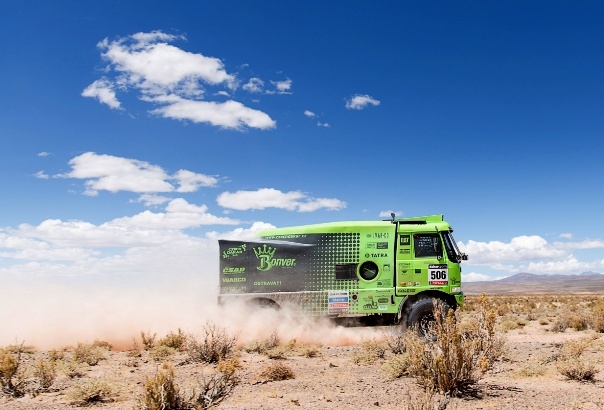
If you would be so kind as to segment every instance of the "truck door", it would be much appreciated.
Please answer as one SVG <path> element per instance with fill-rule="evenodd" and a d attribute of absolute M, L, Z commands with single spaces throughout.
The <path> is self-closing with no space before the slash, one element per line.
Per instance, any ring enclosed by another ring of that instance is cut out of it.
<path fill-rule="evenodd" d="M 406 294 L 415 293 L 414 282 L 413 258 L 412 245 L 412 234 L 409 232 L 401 232 L 399 231 L 397 235 L 396 271 L 395 285 L 396 289 L 396 294 L 400 296 Z"/>
<path fill-rule="evenodd" d="M 436 286 L 444 286 L 448 285 L 448 266 L 443 257 L 443 248 L 440 234 L 436 232 L 430 233 L 414 233 L 412 236 L 413 260 L 412 264 L 414 285 L 423 289 Z"/>

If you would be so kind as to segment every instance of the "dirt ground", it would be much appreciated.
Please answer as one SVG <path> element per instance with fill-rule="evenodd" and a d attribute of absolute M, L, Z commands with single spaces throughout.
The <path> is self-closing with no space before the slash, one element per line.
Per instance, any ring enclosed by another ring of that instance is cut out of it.
<path fill-rule="evenodd" d="M 471 394 L 449 399 L 446 405 L 446 409 L 498 409 L 502 408 L 523 409 L 604 409 L 604 335 L 588 330 L 580 331 L 568 330 L 562 333 L 548 331 L 547 326 L 531 320 L 524 327 L 504 333 L 507 347 L 504 357 L 479 382 Z M 391 378 L 382 366 L 393 353 L 387 352 L 385 357 L 368 364 L 354 364 L 353 353 L 362 348 L 357 344 L 346 346 L 321 345 L 315 358 L 292 354 L 278 361 L 292 368 L 295 375 L 294 379 L 264 383 L 258 375 L 267 364 L 277 361 L 266 356 L 242 351 L 239 358 L 238 383 L 231 394 L 218 407 L 224 409 L 363 409 L 372 408 L 395 409 L 416 408 L 425 394 L 411 377 Z M 142 393 L 145 381 L 154 376 L 161 364 L 150 357 L 149 352 L 143 351 L 140 357 L 133 357 L 132 353 L 111 351 L 97 365 L 84 367 L 82 377 L 70 378 L 60 373 L 47 392 L 16 398 L 0 397 L 0 408 L 8 410 L 59 409 L 76 408 L 69 402 L 67 394 L 69 387 L 88 379 L 101 379 L 109 381 L 117 390 L 111 401 L 93 403 L 92 407 L 106 409 L 133 409 Z M 588 337 L 593 341 L 582 357 L 594 363 L 598 371 L 593 382 L 570 381 L 556 370 L 555 356 L 566 340 Z M 185 354 L 179 353 L 168 357 L 176 373 L 175 382 L 183 389 L 194 385 L 202 378 L 215 372 L 214 367 L 187 362 Z M 25 358 L 29 365 L 48 356 L 49 352 L 37 352 Z M 391 330 L 385 326 L 371 329 L 376 338 Z M 435 396 L 434 403 L 445 400 L 442 396 Z M 534 368 L 540 369 L 541 375 L 534 375 Z M 350 331 L 367 331 L 360 328 Z"/>

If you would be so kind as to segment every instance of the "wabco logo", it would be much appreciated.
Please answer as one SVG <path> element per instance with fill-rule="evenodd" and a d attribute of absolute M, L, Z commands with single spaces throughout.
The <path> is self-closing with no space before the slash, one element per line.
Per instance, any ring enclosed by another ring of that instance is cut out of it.
<path fill-rule="evenodd" d="M 253 248 L 255 254 L 260 263 L 260 265 L 256 268 L 261 271 L 267 271 L 275 266 L 288 267 L 292 267 L 296 265 L 296 258 L 273 258 L 277 248 L 270 247 L 265 244 L 261 247 Z"/>
<path fill-rule="evenodd" d="M 222 254 L 223 259 L 227 259 L 232 256 L 236 256 L 242 254 L 246 249 L 247 244 L 243 244 L 237 247 L 228 248 L 227 250 L 223 252 L 223 256 Z"/>

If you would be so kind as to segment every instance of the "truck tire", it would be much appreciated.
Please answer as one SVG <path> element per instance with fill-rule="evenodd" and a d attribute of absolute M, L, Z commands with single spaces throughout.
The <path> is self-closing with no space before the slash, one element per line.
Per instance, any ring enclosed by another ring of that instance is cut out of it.
<path fill-rule="evenodd" d="M 276 302 L 270 299 L 264 298 L 258 298 L 256 299 L 251 299 L 246 302 L 247 307 L 251 310 L 267 309 L 271 309 L 277 311 L 278 311 L 282 308 Z"/>
<path fill-rule="evenodd" d="M 405 322 L 407 329 L 415 329 L 421 334 L 425 336 L 431 323 L 435 321 L 434 311 L 434 300 L 443 307 L 443 315 L 446 315 L 450 307 L 446 302 L 441 299 L 430 297 L 425 297 L 419 299 L 412 304 L 409 309 Z"/>

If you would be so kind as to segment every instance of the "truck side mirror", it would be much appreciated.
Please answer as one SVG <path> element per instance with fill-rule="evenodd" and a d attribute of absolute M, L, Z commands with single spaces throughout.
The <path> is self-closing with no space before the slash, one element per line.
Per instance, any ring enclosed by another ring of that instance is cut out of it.
<path fill-rule="evenodd" d="M 441 256 L 442 254 L 442 246 L 440 241 L 438 237 L 433 237 L 433 247 L 438 256 Z"/>

